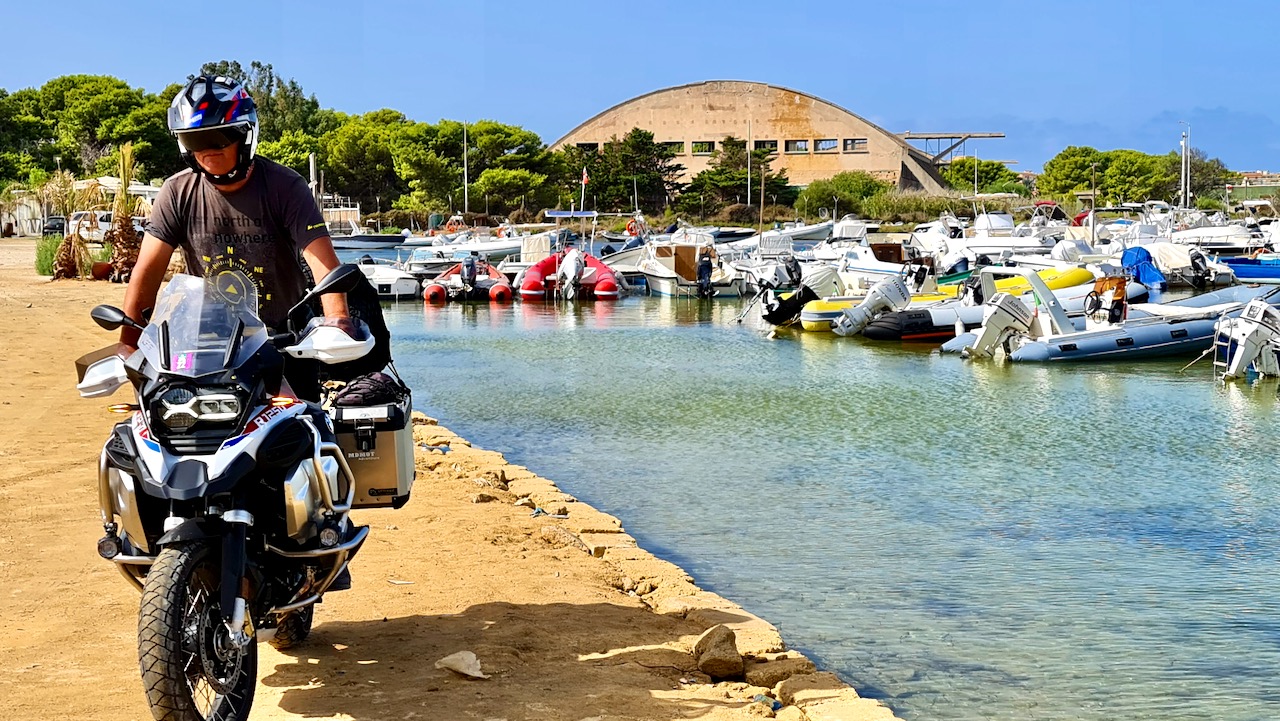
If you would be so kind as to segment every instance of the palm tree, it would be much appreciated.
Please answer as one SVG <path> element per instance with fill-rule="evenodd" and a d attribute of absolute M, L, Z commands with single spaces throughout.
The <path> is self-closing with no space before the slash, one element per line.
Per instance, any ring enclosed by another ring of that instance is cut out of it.
<path fill-rule="evenodd" d="M 112 206 L 114 226 L 103 239 L 111 244 L 112 281 L 127 283 L 138 258 L 141 240 L 133 223 L 133 217 L 138 211 L 138 199 L 128 193 L 129 186 L 133 180 L 136 171 L 132 143 L 126 143 L 120 147 L 118 168 L 119 186 L 115 194 Z"/>

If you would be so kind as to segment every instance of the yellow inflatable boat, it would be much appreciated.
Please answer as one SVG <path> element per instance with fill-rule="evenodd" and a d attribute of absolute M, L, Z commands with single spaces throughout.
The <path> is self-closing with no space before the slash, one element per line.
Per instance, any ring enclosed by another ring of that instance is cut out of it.
<path fill-rule="evenodd" d="M 830 332 L 834 321 L 839 317 L 844 309 L 854 307 L 864 299 L 864 295 L 854 296 L 835 296 L 812 301 L 804 305 L 800 315 L 800 323 L 805 331 L 818 332 Z M 1093 282 L 1095 277 L 1092 272 L 1083 268 L 1047 269 L 1037 272 L 1050 290 L 1057 290 Z M 948 285 L 939 287 L 937 292 L 912 296 L 912 306 L 954 299 L 963 285 Z M 1029 291 L 1031 286 L 1023 278 L 1009 277 L 996 282 L 997 291 L 1019 294 Z"/>

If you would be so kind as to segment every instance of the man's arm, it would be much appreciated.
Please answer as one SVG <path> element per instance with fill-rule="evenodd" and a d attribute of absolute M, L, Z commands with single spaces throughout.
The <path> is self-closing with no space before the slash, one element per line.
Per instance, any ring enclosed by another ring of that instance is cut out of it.
<path fill-rule="evenodd" d="M 138 258 L 131 275 L 126 291 L 123 311 L 129 317 L 141 323 L 143 311 L 154 306 L 158 292 L 175 247 L 147 233 L 143 237 Z M 126 355 L 136 351 L 140 333 L 137 329 L 121 326 L 120 349 L 121 355 Z"/>
<path fill-rule="evenodd" d="M 315 239 L 304 248 L 302 254 L 310 269 L 313 277 L 318 284 L 327 274 L 340 265 L 330 238 L 326 235 Z M 332 293 L 321 296 L 321 302 L 325 318 L 343 318 L 350 317 L 345 294 Z"/>

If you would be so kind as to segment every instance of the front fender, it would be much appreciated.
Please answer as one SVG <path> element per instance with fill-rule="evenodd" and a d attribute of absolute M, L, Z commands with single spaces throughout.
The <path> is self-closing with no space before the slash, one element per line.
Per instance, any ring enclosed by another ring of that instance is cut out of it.
<path fill-rule="evenodd" d="M 157 542 L 157 546 L 162 547 L 177 543 L 213 538 L 222 538 L 226 533 L 226 523 L 221 518 L 213 517 L 187 519 L 180 525 L 166 533 Z"/>

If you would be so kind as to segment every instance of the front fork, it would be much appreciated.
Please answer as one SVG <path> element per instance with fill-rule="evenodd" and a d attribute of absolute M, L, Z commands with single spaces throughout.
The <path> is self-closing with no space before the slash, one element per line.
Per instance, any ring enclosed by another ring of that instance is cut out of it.
<path fill-rule="evenodd" d="M 243 647 L 252 641 L 252 630 L 248 622 L 247 601 L 249 594 L 249 582 L 245 575 L 247 533 L 254 520 L 252 514 L 243 510 L 228 510 L 221 515 L 226 527 L 222 542 L 222 558 L 220 592 L 220 606 L 224 622 L 232 642 L 238 647 Z"/>

